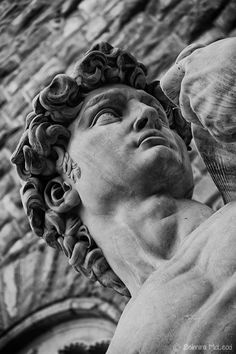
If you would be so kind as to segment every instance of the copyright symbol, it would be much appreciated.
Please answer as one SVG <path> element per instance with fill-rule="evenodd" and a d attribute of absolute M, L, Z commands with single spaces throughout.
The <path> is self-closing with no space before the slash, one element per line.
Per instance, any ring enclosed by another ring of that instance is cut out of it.
<path fill-rule="evenodd" d="M 173 345 L 173 353 L 178 353 L 180 351 L 181 347 L 178 343 L 177 343 Z"/>

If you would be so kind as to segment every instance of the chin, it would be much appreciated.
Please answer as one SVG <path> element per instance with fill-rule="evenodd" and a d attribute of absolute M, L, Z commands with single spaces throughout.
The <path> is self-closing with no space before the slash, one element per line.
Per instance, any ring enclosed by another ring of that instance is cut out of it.
<path fill-rule="evenodd" d="M 193 177 L 191 165 L 188 154 L 187 149 L 177 143 L 172 147 L 161 145 L 152 146 L 139 154 L 136 166 L 136 171 L 141 171 L 140 178 L 144 180 L 146 184 L 155 186 L 159 189 L 154 192 L 160 193 L 161 190 L 167 193 L 172 191 L 171 195 L 176 196 L 176 198 L 191 198 L 193 190 Z"/>

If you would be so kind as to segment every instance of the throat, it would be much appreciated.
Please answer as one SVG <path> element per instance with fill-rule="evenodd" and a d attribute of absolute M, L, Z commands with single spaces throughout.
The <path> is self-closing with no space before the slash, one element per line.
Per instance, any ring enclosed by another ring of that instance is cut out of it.
<path fill-rule="evenodd" d="M 108 262 L 114 271 L 126 285 L 132 296 L 136 295 L 145 281 L 153 272 L 158 270 L 162 265 L 173 257 L 181 245 L 182 241 L 201 223 L 212 213 L 209 208 L 199 203 L 189 200 L 176 200 L 167 196 L 153 196 L 145 201 L 125 203 L 117 207 L 116 211 L 107 216 L 95 215 L 89 217 L 86 222 L 95 241 L 102 250 Z"/>

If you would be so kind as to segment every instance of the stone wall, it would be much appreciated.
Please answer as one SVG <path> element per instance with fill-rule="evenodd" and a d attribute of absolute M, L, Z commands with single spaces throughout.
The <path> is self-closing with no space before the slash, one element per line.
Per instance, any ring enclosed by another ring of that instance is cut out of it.
<path fill-rule="evenodd" d="M 23 128 L 25 115 L 31 110 L 31 100 L 52 78 L 55 74 L 63 72 L 70 73 L 76 59 L 96 41 L 105 40 L 116 46 L 124 47 L 130 51 L 148 66 L 150 79 L 159 78 L 173 62 L 178 54 L 185 46 L 194 41 L 206 43 L 228 36 L 236 36 L 236 0 L 230 0 L 100 0 L 57 0 L 49 2 L 45 0 L 1 0 L 0 5 L 0 146 L 0 288 L 0 332 L 3 336 L 7 331 L 28 315 L 48 305 L 63 299 L 81 296 L 97 296 L 105 299 L 122 309 L 126 301 L 111 291 L 102 289 L 97 285 L 92 285 L 68 267 L 66 259 L 56 251 L 45 246 L 43 242 L 32 235 L 21 204 L 19 193 L 19 182 L 15 172 L 10 163 L 9 158 L 16 145 Z M 214 186 L 206 172 L 194 148 L 191 155 L 196 183 L 194 197 L 217 208 L 221 202 Z"/>

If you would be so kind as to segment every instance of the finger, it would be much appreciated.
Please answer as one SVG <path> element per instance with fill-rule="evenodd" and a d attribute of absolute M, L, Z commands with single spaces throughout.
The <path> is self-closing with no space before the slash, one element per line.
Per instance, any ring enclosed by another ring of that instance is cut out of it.
<path fill-rule="evenodd" d="M 182 83 L 182 88 L 180 92 L 179 101 L 179 106 L 182 114 L 185 120 L 191 123 L 197 124 L 202 126 L 201 121 L 200 121 L 198 116 L 195 113 L 191 105 L 190 99 L 189 95 L 185 92 L 184 85 L 184 83 Z"/>
<path fill-rule="evenodd" d="M 181 84 L 185 74 L 186 58 L 187 58 L 197 49 L 204 47 L 204 45 L 196 44 L 196 43 L 188 46 L 184 49 L 181 52 L 177 58 L 175 63 L 165 74 L 160 81 L 160 85 L 163 91 L 170 100 L 175 104 L 179 106 L 180 105 L 179 98 L 181 90 Z"/>
<path fill-rule="evenodd" d="M 161 88 L 165 94 L 175 105 L 179 105 L 179 96 L 181 88 L 181 83 L 184 76 L 185 71 L 184 67 L 183 62 L 180 61 L 178 64 L 176 63 L 167 71 L 165 75 L 161 78 L 160 83 Z"/>
<path fill-rule="evenodd" d="M 193 43 L 189 45 L 181 51 L 176 60 L 177 65 L 182 59 L 183 59 L 187 57 L 192 54 L 195 50 L 206 46 L 201 44 L 195 43 Z"/>

